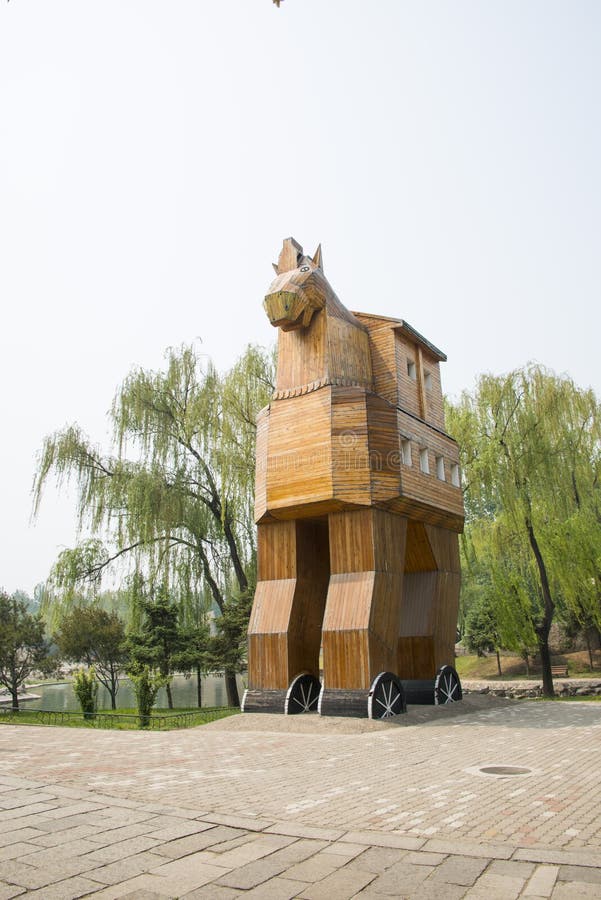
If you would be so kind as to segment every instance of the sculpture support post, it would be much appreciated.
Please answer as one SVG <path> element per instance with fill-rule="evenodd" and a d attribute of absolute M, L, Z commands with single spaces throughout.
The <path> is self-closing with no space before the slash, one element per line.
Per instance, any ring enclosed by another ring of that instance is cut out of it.
<path fill-rule="evenodd" d="M 251 711 L 258 702 L 262 708 L 283 713 L 286 692 L 293 678 L 305 670 L 318 678 L 321 629 L 329 575 L 329 562 L 327 520 L 279 521 L 258 524 L 258 582 L 249 627 L 249 686 L 244 710 Z"/>
<path fill-rule="evenodd" d="M 365 714 L 367 695 L 376 675 L 384 671 L 397 671 L 397 637 L 400 629 L 407 520 L 402 517 L 377 508 L 337 513 L 329 515 L 331 566 L 331 573 L 322 633 L 324 666 L 324 686 L 319 710 L 324 714 Z"/>

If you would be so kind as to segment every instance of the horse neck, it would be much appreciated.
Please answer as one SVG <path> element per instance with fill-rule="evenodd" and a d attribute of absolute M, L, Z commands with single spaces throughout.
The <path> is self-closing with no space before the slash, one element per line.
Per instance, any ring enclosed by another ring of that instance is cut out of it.
<path fill-rule="evenodd" d="M 275 398 L 279 399 L 308 393 L 326 385 L 353 385 L 370 388 L 372 381 L 371 365 L 367 331 L 343 305 L 332 292 L 327 299 L 325 308 L 314 314 L 310 324 L 307 328 L 289 332 L 279 332 L 278 347 L 278 359 Z"/>

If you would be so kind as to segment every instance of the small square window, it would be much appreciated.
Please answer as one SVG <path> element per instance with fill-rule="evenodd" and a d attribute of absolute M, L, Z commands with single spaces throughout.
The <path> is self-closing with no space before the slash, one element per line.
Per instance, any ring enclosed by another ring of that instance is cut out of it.
<path fill-rule="evenodd" d="M 432 387 L 432 376 L 430 372 L 426 371 L 424 374 L 424 385 L 426 390 L 430 391 Z"/>
<path fill-rule="evenodd" d="M 460 474 L 459 465 L 454 463 L 455 464 L 451 464 L 451 482 L 453 486 L 460 487 Z"/>
<path fill-rule="evenodd" d="M 416 365 L 413 360 L 407 359 L 407 370 L 408 376 L 411 380 L 415 381 L 417 377 L 416 370 Z"/>
<path fill-rule="evenodd" d="M 424 448 L 420 450 L 420 468 L 421 472 L 425 474 L 429 474 L 428 450 Z"/>
<path fill-rule="evenodd" d="M 401 447 L 402 461 L 404 465 L 408 466 L 412 466 L 411 444 L 410 440 L 406 439 L 401 439 Z"/>
<path fill-rule="evenodd" d="M 445 476 L 444 460 L 442 456 L 438 456 L 436 459 L 436 470 L 437 478 L 442 481 L 446 481 Z"/>

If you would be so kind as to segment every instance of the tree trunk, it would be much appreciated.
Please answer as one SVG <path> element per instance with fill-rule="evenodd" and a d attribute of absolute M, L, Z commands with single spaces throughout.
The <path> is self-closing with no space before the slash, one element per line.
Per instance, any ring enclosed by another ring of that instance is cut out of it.
<path fill-rule="evenodd" d="M 198 708 L 202 708 L 202 681 L 201 683 L 202 675 L 200 666 L 196 666 L 197 686 L 197 702 Z"/>
<path fill-rule="evenodd" d="M 541 659 L 541 663 L 543 687 L 543 695 L 551 698 L 555 696 L 553 681 L 551 671 L 551 658 L 548 643 L 548 629 L 545 634 L 541 630 L 537 630 L 538 643 Z"/>
<path fill-rule="evenodd" d="M 19 709 L 18 688 L 16 682 L 12 682 L 11 687 L 12 707 L 15 709 Z"/>
<path fill-rule="evenodd" d="M 551 671 L 551 660 L 548 642 L 548 637 L 553 618 L 555 608 L 551 593 L 546 567 L 530 518 L 526 518 L 526 526 L 530 544 L 538 569 L 543 600 L 544 612 L 540 625 L 536 627 L 536 631 L 541 658 L 541 663 L 543 682 L 543 695 L 549 697 L 554 697 L 555 695 Z"/>
<path fill-rule="evenodd" d="M 173 708 L 173 701 L 170 680 L 166 685 L 166 690 L 168 705 L 168 707 L 171 711 Z"/>
<path fill-rule="evenodd" d="M 526 652 L 523 657 L 525 662 L 526 671 L 526 675 L 529 676 L 530 675 L 530 671 L 529 654 Z"/>
<path fill-rule="evenodd" d="M 230 671 L 225 671 L 225 680 L 227 699 L 228 706 L 233 707 L 240 707 L 240 702 L 235 673 Z"/>
<path fill-rule="evenodd" d="M 496 656 L 497 662 L 498 674 L 500 677 L 503 673 L 501 667 L 500 654 L 498 649 L 496 649 Z"/>
<path fill-rule="evenodd" d="M 588 652 L 589 660 L 589 668 L 591 672 L 594 670 L 594 663 L 593 654 L 590 636 L 590 632 L 589 628 L 585 628 L 585 638 Z"/>

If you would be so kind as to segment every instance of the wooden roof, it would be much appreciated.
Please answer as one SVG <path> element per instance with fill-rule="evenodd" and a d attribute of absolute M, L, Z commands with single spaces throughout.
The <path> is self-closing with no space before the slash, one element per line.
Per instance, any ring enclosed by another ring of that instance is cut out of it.
<path fill-rule="evenodd" d="M 446 354 L 430 342 L 406 321 L 401 319 L 380 315 L 354 311 L 353 314 L 364 318 L 380 321 L 383 323 L 390 323 L 391 328 L 395 331 L 399 332 L 412 341 L 419 344 L 431 355 L 437 359 L 437 361 L 446 362 L 447 358 Z"/>

